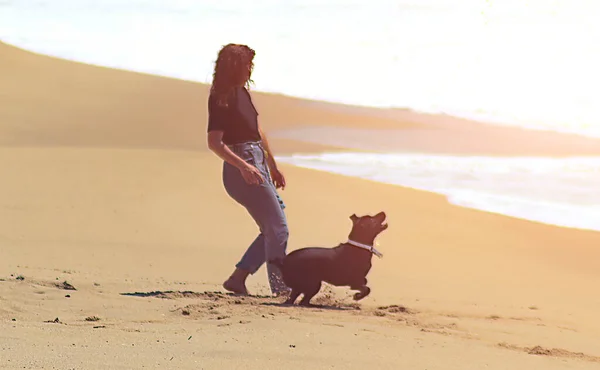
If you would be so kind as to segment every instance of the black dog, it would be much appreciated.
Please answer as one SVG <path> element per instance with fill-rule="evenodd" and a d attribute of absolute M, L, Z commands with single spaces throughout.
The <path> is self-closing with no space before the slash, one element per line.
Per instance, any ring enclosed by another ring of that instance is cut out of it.
<path fill-rule="evenodd" d="M 373 254 L 383 256 L 372 247 L 376 237 L 389 226 L 385 223 L 386 215 L 383 211 L 374 216 L 365 216 L 359 217 L 354 214 L 350 217 L 353 223 L 348 241 L 333 248 L 310 247 L 296 250 L 290 253 L 282 259 L 272 262 L 281 269 L 283 279 L 286 285 L 292 289 L 289 299 L 284 303 L 293 305 L 300 294 L 304 295 L 299 305 L 310 306 L 310 301 L 319 291 L 323 281 L 335 286 L 348 286 L 353 290 L 359 290 L 354 296 L 355 301 L 362 299 L 370 293 L 366 277 L 372 266 L 371 261 Z"/>

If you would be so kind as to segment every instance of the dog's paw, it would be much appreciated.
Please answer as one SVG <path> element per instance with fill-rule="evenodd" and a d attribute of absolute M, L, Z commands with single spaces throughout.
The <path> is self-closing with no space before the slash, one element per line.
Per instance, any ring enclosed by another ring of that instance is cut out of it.
<path fill-rule="evenodd" d="M 360 287 L 360 291 L 354 294 L 353 299 L 357 301 L 362 299 L 369 295 L 371 290 L 370 289 L 369 287 L 365 286 L 361 288 Z"/>

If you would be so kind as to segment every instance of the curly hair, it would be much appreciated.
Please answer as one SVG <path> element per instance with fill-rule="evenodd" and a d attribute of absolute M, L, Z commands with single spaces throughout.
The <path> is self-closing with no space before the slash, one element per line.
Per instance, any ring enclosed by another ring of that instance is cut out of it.
<path fill-rule="evenodd" d="M 222 47 L 218 54 L 213 73 L 213 80 L 210 93 L 215 95 L 218 105 L 227 106 L 229 97 L 235 87 L 244 85 L 248 88 L 253 81 L 250 77 L 253 69 L 253 60 L 255 55 L 255 51 L 246 45 L 230 43 Z"/>

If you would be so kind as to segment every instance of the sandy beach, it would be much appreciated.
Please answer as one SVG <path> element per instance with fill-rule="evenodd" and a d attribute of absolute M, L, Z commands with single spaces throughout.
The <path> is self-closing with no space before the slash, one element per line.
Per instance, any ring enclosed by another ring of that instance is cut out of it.
<path fill-rule="evenodd" d="M 600 365 L 600 295 L 600 233 L 556 227 L 454 206 L 440 195 L 280 164 L 289 184 L 281 194 L 287 206 L 290 232 L 289 251 L 307 246 L 334 246 L 348 238 L 351 214 L 387 212 L 390 226 L 377 242 L 385 257 L 375 260 L 369 279 L 372 295 L 357 304 L 347 289 L 326 287 L 316 299 L 324 308 L 279 307 L 280 300 L 269 297 L 264 267 L 248 280 L 252 297 L 227 296 L 220 285 L 258 229 L 246 212 L 225 194 L 221 181 L 221 162 L 205 145 L 207 85 L 82 64 L 35 54 L 0 43 L 0 167 L 3 173 L 0 189 L 0 369 L 364 369 L 367 365 L 377 369 L 467 370 L 472 369 L 598 369 Z M 252 93 L 275 155 L 344 150 L 400 150 L 436 153 L 506 155 L 600 155 L 600 140 L 481 124 L 453 118 L 405 111 L 352 107 L 297 99 L 275 94 Z M 345 149 L 342 135 L 365 137 L 363 146 Z"/>

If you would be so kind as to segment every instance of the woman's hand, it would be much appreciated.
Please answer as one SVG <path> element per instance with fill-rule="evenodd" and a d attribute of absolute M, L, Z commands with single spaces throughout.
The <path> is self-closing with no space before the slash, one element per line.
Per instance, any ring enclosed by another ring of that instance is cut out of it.
<path fill-rule="evenodd" d="M 247 183 L 251 185 L 257 185 L 263 183 L 265 180 L 261 173 L 260 172 L 256 167 L 250 164 L 246 163 L 246 165 L 241 168 L 240 171 L 243 177 L 246 182 Z"/>
<path fill-rule="evenodd" d="M 274 168 L 271 172 L 271 176 L 273 183 L 277 189 L 281 188 L 282 190 L 285 189 L 286 182 L 285 179 L 284 175 L 276 168 Z"/>

